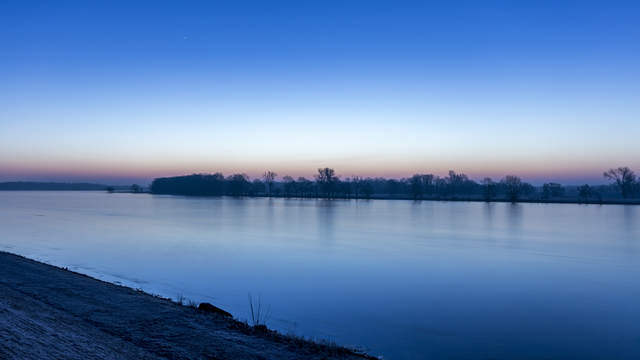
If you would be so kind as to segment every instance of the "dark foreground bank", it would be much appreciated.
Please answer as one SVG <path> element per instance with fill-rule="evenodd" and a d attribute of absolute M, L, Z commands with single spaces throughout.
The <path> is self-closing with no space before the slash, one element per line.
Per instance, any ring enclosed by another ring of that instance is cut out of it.
<path fill-rule="evenodd" d="M 86 276 L 0 251 L 0 359 L 34 359 L 53 358 L 76 359 L 335 359 L 366 359 L 371 357 L 340 347 L 316 343 L 282 335 L 272 331 L 248 326 L 221 314 L 208 313 L 128 288 L 100 281 Z"/>

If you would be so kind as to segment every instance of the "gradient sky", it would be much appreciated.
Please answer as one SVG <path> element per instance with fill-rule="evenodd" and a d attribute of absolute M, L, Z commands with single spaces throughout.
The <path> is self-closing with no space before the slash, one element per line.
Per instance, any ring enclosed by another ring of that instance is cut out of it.
<path fill-rule="evenodd" d="M 5 1 L 0 2 L 0 180 L 98 181 L 111 183 L 148 182 L 152 177 L 202 172 L 245 172 L 253 177 L 271 168 L 281 175 L 310 176 L 319 166 L 332 166 L 341 175 L 403 177 L 420 171 L 442 174 L 451 168 L 476 178 L 514 173 L 530 181 L 554 180 L 565 183 L 602 182 L 601 172 L 609 167 L 627 165 L 640 172 L 640 2 L 591 1 L 440 1 L 436 2 L 370 1 L 231 1 L 227 2 L 153 1 Z"/>

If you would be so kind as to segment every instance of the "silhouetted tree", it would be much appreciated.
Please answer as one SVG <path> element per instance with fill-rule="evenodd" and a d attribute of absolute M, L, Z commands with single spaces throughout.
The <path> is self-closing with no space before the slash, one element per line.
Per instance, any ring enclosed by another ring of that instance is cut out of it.
<path fill-rule="evenodd" d="M 365 178 L 356 176 L 353 179 L 355 198 L 366 198 L 371 195 L 373 191 L 371 181 L 367 181 Z M 369 195 L 366 194 L 369 193 Z"/>
<path fill-rule="evenodd" d="M 461 173 L 457 173 L 452 170 L 450 170 L 446 179 L 445 179 L 448 186 L 448 193 L 451 195 L 455 195 L 463 193 L 463 188 L 469 180 L 467 176 Z"/>
<path fill-rule="evenodd" d="M 251 184 L 250 191 L 251 195 L 264 194 L 265 192 L 265 184 L 259 179 L 254 179 Z"/>
<path fill-rule="evenodd" d="M 487 177 L 485 178 L 482 180 L 483 191 L 484 200 L 489 201 L 497 196 L 497 185 L 491 178 Z"/>
<path fill-rule="evenodd" d="M 514 202 L 517 201 L 523 189 L 523 184 L 520 178 L 516 176 L 511 175 L 507 175 L 501 182 L 505 189 L 508 199 Z"/>
<path fill-rule="evenodd" d="M 414 200 L 418 199 L 422 199 L 424 192 L 423 175 L 419 174 L 414 174 L 409 180 L 409 182 L 411 194 Z"/>
<path fill-rule="evenodd" d="M 248 191 L 250 187 L 249 179 L 246 174 L 235 174 L 228 177 L 227 180 L 228 191 L 230 195 L 236 196 L 240 196 L 245 195 Z"/>
<path fill-rule="evenodd" d="M 523 182 L 522 185 L 521 190 L 521 194 L 525 196 L 530 197 L 536 193 L 536 188 L 532 185 L 529 183 Z"/>
<path fill-rule="evenodd" d="M 434 192 L 439 196 L 446 196 L 447 194 L 448 188 L 447 181 L 439 176 L 434 178 L 433 183 L 434 181 Z"/>
<path fill-rule="evenodd" d="M 263 174 L 263 178 L 266 185 L 268 191 L 268 195 L 271 196 L 272 194 L 273 187 L 274 181 L 277 175 L 276 173 L 268 170 Z"/>
<path fill-rule="evenodd" d="M 465 195 L 478 199 L 483 197 L 488 201 L 499 197 L 517 201 L 522 197 L 533 199 L 538 189 L 514 176 L 508 175 L 498 183 L 486 178 L 479 184 L 460 173 L 450 171 L 447 177 L 442 178 L 429 174 L 416 174 L 411 177 L 399 180 L 379 178 L 364 178 L 355 176 L 341 180 L 332 168 L 320 168 L 314 182 L 301 177 L 296 180 L 289 176 L 284 176 L 282 182 L 275 182 L 276 173 L 269 171 L 265 173 L 265 179 L 272 181 L 270 193 L 276 196 L 282 194 L 286 196 L 317 196 L 355 198 L 369 198 L 375 194 L 379 196 L 398 194 L 416 199 L 425 198 L 426 195 L 435 194 L 440 198 L 448 199 L 452 196 Z M 197 174 L 167 178 L 156 178 L 151 185 L 151 192 L 157 194 L 195 195 L 206 196 L 227 194 L 235 196 L 268 194 L 265 190 L 267 184 L 258 178 L 250 182 L 246 174 L 235 174 L 226 178 L 220 173 L 214 174 Z M 627 189 L 624 196 L 633 196 L 636 192 L 640 193 L 640 185 L 632 171 L 626 167 L 608 171 L 606 176 L 616 180 L 615 184 L 591 188 L 592 198 L 602 199 L 602 196 L 614 196 L 619 190 Z M 563 196 L 565 189 L 561 184 L 547 183 L 540 188 L 544 198 Z M 571 196 L 585 197 L 583 187 L 571 189 Z M 142 187 L 135 185 L 131 187 L 133 192 L 143 191 Z"/>
<path fill-rule="evenodd" d="M 352 193 L 353 191 L 354 185 L 353 181 L 349 178 L 347 178 L 342 181 L 338 179 L 336 183 L 337 191 L 342 194 L 343 197 L 347 198 L 351 198 Z"/>
<path fill-rule="evenodd" d="M 362 178 L 358 176 L 353 176 L 351 179 L 353 196 L 357 199 L 361 196 L 361 184 Z"/>
<path fill-rule="evenodd" d="M 193 174 L 193 175 L 154 179 L 151 186 L 151 192 L 157 194 L 197 195 L 204 196 L 217 196 L 225 194 L 225 181 L 224 176 L 219 172 L 214 174 Z"/>
<path fill-rule="evenodd" d="M 432 174 L 422 174 L 422 178 L 423 190 L 424 194 L 428 196 L 432 196 L 435 190 L 434 182 L 435 176 Z"/>
<path fill-rule="evenodd" d="M 627 167 L 620 167 L 616 169 L 611 169 L 603 173 L 603 176 L 608 179 L 613 180 L 619 189 L 621 193 L 623 198 L 631 197 L 635 186 L 636 180 L 636 176 L 632 170 Z"/>
<path fill-rule="evenodd" d="M 432 195 L 436 187 L 434 184 L 434 179 L 437 179 L 431 174 L 414 174 L 412 177 L 406 180 L 407 187 L 413 199 L 421 199 L 425 195 Z M 442 191 L 446 185 L 444 180 L 441 185 L 442 185 Z"/>
<path fill-rule="evenodd" d="M 303 177 L 299 177 L 297 180 L 298 185 L 298 189 L 301 197 L 310 196 L 313 192 L 313 182 Z"/>
<path fill-rule="evenodd" d="M 403 186 L 402 182 L 394 179 L 390 179 L 388 180 L 383 180 L 384 182 L 383 192 L 382 190 L 381 193 L 385 193 L 394 195 L 403 193 Z"/>
<path fill-rule="evenodd" d="M 578 187 L 578 195 L 581 199 L 585 200 L 591 198 L 593 195 L 593 191 L 591 187 L 587 184 Z"/>
<path fill-rule="evenodd" d="M 371 179 L 367 178 L 368 179 L 361 179 L 360 182 L 360 195 L 366 199 L 369 199 L 373 193 L 373 182 Z"/>
<path fill-rule="evenodd" d="M 336 175 L 334 170 L 330 168 L 318 168 L 318 175 L 316 175 L 316 182 L 318 183 L 319 189 L 322 193 L 324 193 L 326 197 L 331 198 L 334 196 L 335 186 L 338 179 Z"/>
<path fill-rule="evenodd" d="M 543 185 L 542 192 L 542 197 L 546 199 L 548 199 L 554 197 L 560 197 L 564 195 L 565 191 L 564 187 L 561 185 L 557 183 L 546 183 Z"/>
<path fill-rule="evenodd" d="M 284 193 L 285 197 L 291 196 L 292 195 L 296 193 L 296 182 L 293 177 L 289 176 L 284 176 L 283 179 L 284 189 Z"/>

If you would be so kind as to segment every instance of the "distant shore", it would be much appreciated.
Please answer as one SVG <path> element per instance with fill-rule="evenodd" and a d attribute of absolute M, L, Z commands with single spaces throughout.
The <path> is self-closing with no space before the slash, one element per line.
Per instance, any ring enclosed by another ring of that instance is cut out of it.
<path fill-rule="evenodd" d="M 486 199 L 481 196 L 456 196 L 452 197 L 438 196 L 415 198 L 409 196 L 401 195 L 374 194 L 368 197 L 342 196 L 337 196 L 330 198 L 323 196 L 315 196 L 311 195 L 301 196 L 290 196 L 279 194 L 268 195 L 266 194 L 232 195 L 227 194 L 221 195 L 213 195 L 170 193 L 165 193 L 157 194 L 146 190 L 136 191 L 131 191 L 129 187 L 122 187 L 109 191 L 103 188 L 81 189 L 62 189 L 58 188 L 44 189 L 27 188 L 21 189 L 4 189 L 0 187 L 0 191 L 90 191 L 94 192 L 99 191 L 106 191 L 112 193 L 131 193 L 140 194 L 163 195 L 185 196 L 192 197 L 219 197 L 223 196 L 239 198 L 272 198 L 295 199 L 320 199 L 343 200 L 390 200 L 423 201 L 460 202 L 508 203 L 529 203 L 552 204 L 569 204 L 592 205 L 640 205 L 640 199 L 635 198 L 631 199 L 614 198 L 594 199 L 584 199 L 576 197 L 568 197 L 544 199 L 536 198 L 521 198 L 514 200 L 503 198 L 496 198 Z"/>
<path fill-rule="evenodd" d="M 136 290 L 94 279 L 87 276 L 4 252 L 0 253 L 0 358 L 33 359 L 54 358 L 77 359 L 196 359 L 374 359 L 366 355 L 335 345 L 317 343 L 290 336 L 283 335 L 260 326 L 253 327 L 224 315 L 203 311 Z"/>
<path fill-rule="evenodd" d="M 502 198 L 485 199 L 481 197 L 424 197 L 415 199 L 411 197 L 403 196 L 377 195 L 373 195 L 369 197 L 335 197 L 329 198 L 322 196 L 303 196 L 265 195 L 258 194 L 237 196 L 229 195 L 196 195 L 174 194 L 156 194 L 148 192 L 143 193 L 154 195 L 165 195 L 195 197 L 218 197 L 247 198 L 269 198 L 292 199 L 313 199 L 336 200 L 388 200 L 421 201 L 456 202 L 472 202 L 495 203 L 530 203 L 553 204 L 568 204 L 591 205 L 640 205 L 640 199 L 613 199 L 591 200 L 584 200 L 577 198 L 539 199 L 521 199 L 513 200 Z"/>
<path fill-rule="evenodd" d="M 283 176 L 281 181 L 276 181 L 276 173 L 268 171 L 260 178 L 251 179 L 245 174 L 234 174 L 225 177 L 221 172 L 155 178 L 147 190 L 154 194 L 196 196 L 252 196 L 335 199 L 378 199 L 497 202 L 526 203 L 614 204 L 640 204 L 640 187 L 633 172 L 628 168 L 620 168 L 604 172 L 605 177 L 616 182 L 608 185 L 593 185 L 568 186 L 551 182 L 538 186 L 525 182 L 517 176 L 509 175 L 497 182 L 485 177 L 481 182 L 474 181 L 466 175 L 451 170 L 445 178 L 432 174 L 415 174 L 409 178 L 396 179 L 351 177 L 343 178 L 336 175 L 333 168 L 318 168 L 318 174 L 311 180 L 301 177 L 295 179 L 290 176 Z"/>
<path fill-rule="evenodd" d="M 404 196 L 382 196 L 374 195 L 367 198 L 359 197 L 360 198 L 350 197 L 335 197 L 330 200 L 388 200 L 423 201 L 458 202 L 474 202 L 497 203 L 530 203 L 557 204 L 612 205 L 640 205 L 640 199 L 614 199 L 592 200 L 583 200 L 575 198 L 553 199 L 521 199 L 513 200 L 502 198 L 484 199 L 480 197 L 425 197 L 416 199 Z M 275 195 L 271 196 L 263 195 L 251 195 L 243 197 L 269 198 L 267 197 L 293 199 L 297 198 L 304 199 L 328 199 L 325 197 L 306 196 L 302 197 Z M 186 196 L 181 194 L 163 194 L 167 195 Z"/>

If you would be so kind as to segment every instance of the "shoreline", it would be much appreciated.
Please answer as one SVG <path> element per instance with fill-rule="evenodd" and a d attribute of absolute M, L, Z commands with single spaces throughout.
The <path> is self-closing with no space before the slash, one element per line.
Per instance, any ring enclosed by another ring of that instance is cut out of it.
<path fill-rule="evenodd" d="M 231 195 L 229 194 L 217 195 L 195 194 L 169 193 L 155 193 L 148 191 L 135 192 L 126 190 L 117 190 L 109 193 L 116 194 L 136 194 L 165 195 L 191 197 L 201 197 L 210 198 L 221 197 L 244 198 L 271 198 L 294 199 L 311 199 L 334 200 L 394 200 L 417 201 L 458 202 L 512 203 L 565 204 L 588 205 L 640 205 L 640 199 L 636 198 L 628 199 L 603 199 L 599 200 L 595 199 L 580 199 L 576 197 L 543 199 L 527 198 L 518 199 L 514 201 L 506 198 L 498 198 L 486 199 L 481 196 L 435 197 L 436 196 L 416 198 L 401 195 L 397 196 L 387 195 L 373 195 L 368 197 L 342 196 L 329 197 L 323 196 L 296 196 L 257 194 Z M 75 192 L 105 192 L 101 189 L 97 190 L 68 190 L 18 189 L 0 189 L 0 192 L 6 191 L 11 192 L 58 192 L 62 191 Z"/>
<path fill-rule="evenodd" d="M 267 198 L 290 199 L 307 199 L 330 200 L 393 200 L 416 201 L 456 202 L 473 202 L 496 203 L 515 203 L 564 204 L 589 205 L 640 205 L 640 199 L 631 199 L 627 200 L 617 199 L 589 200 L 565 199 L 519 199 L 514 201 L 504 198 L 487 199 L 476 197 L 453 197 L 449 198 L 443 197 L 426 197 L 415 199 L 411 197 L 399 196 L 371 196 L 367 198 L 361 197 L 345 197 L 339 196 L 330 198 L 321 196 L 308 196 L 258 195 L 242 195 L 238 196 L 228 195 L 194 195 L 174 193 L 162 193 L 142 192 L 137 194 L 162 195 L 190 197 L 213 198 L 220 197 L 243 198 Z"/>
<path fill-rule="evenodd" d="M 222 359 L 376 359 L 359 351 L 327 343 L 320 343 L 289 335 L 284 335 L 260 325 L 252 326 L 234 319 L 223 311 L 204 311 L 138 290 L 100 280 L 62 268 L 32 260 L 16 254 L 0 251 L 0 336 L 0 358 L 38 359 L 43 358 L 88 359 L 190 359 L 197 358 Z"/>

